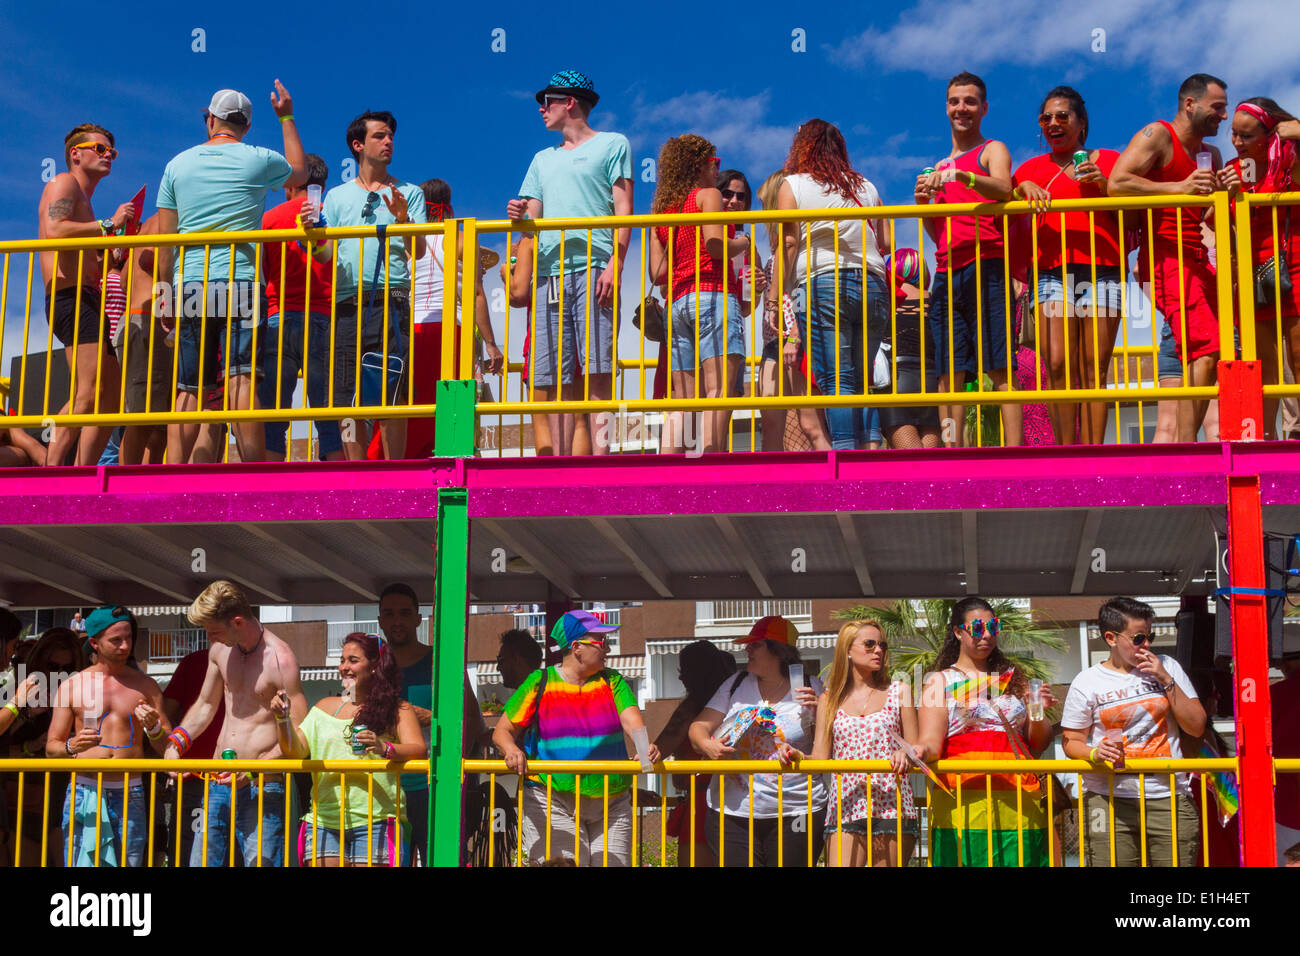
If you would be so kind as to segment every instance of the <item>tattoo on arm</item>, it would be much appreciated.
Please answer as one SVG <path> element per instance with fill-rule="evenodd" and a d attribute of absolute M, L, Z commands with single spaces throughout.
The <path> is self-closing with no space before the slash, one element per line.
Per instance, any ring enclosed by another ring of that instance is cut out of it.
<path fill-rule="evenodd" d="M 63 198 L 52 201 L 47 209 L 48 218 L 52 221 L 61 221 L 67 219 L 72 212 L 75 204 L 73 199 L 69 198 Z"/>
<path fill-rule="evenodd" d="M 1154 135 L 1155 127 L 1151 125 L 1147 125 L 1142 131 L 1142 135 L 1145 137 L 1150 138 Z"/>

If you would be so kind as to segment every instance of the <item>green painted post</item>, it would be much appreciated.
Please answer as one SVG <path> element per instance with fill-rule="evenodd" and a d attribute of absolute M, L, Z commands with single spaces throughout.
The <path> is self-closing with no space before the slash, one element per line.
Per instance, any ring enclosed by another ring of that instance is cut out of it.
<path fill-rule="evenodd" d="M 467 489 L 463 487 L 439 488 L 436 520 L 433 658 L 432 741 L 430 764 L 430 815 L 426 858 L 435 866 L 454 867 L 460 865 L 461 829 L 461 768 L 463 725 L 463 694 L 467 628 L 469 530 Z M 476 383 L 472 380 L 438 382 L 435 421 L 435 456 L 440 457 L 472 457 L 474 453 Z"/>

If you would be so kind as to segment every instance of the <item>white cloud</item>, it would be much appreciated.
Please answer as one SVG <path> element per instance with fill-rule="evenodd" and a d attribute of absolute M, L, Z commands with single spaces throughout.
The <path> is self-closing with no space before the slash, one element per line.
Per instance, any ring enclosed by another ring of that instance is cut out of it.
<path fill-rule="evenodd" d="M 685 93 L 663 102 L 650 102 L 638 97 L 633 108 L 633 118 L 628 134 L 633 140 L 637 155 L 656 156 L 666 138 L 689 132 L 701 135 L 713 143 L 724 165 L 744 169 L 755 184 L 784 162 L 795 130 L 791 127 L 771 125 L 766 122 L 770 97 L 769 91 L 746 97 L 733 97 L 707 91 Z"/>
<path fill-rule="evenodd" d="M 829 49 L 834 62 L 877 72 L 916 70 L 940 79 L 962 70 L 999 65 L 1046 66 L 1058 64 L 1073 76 L 1085 63 L 1101 69 L 1147 67 L 1154 81 L 1170 83 L 1198 70 L 1224 76 L 1234 94 L 1292 96 L 1296 90 L 1294 42 L 1300 23 L 1300 7 L 1290 0 L 1241 0 L 1227 5 L 1211 0 L 1151 0 L 1137 5 L 1130 0 L 1058 0 L 1047 5 L 1040 0 L 1004 0 L 995 9 L 980 0 L 922 0 L 890 27 L 870 29 Z M 1093 52 L 1093 30 L 1105 30 L 1105 52 Z"/>

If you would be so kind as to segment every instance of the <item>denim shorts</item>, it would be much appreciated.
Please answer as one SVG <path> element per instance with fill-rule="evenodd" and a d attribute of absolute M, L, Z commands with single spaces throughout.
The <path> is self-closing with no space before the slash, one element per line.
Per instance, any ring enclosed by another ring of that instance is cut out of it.
<path fill-rule="evenodd" d="M 579 361 L 583 370 L 591 374 L 608 374 L 613 371 L 613 306 L 601 307 L 594 299 L 594 286 L 605 265 L 592 263 L 587 269 L 538 279 L 536 327 L 531 339 L 533 350 L 533 365 L 536 387 L 551 387 L 555 382 L 561 344 L 563 349 L 560 383 L 574 383 Z M 588 315 L 588 285 L 592 289 L 591 316 Z"/>
<path fill-rule="evenodd" d="M 1124 285 L 1119 281 L 1119 267 L 1097 267 L 1095 288 L 1093 283 L 1091 266 L 1077 265 L 1067 265 L 1065 287 L 1062 283 L 1060 270 L 1040 271 L 1038 282 L 1038 297 L 1040 303 L 1063 301 L 1068 290 L 1075 313 L 1086 316 L 1092 314 L 1094 300 L 1099 303 L 1099 307 L 1118 316 L 1123 306 L 1122 290 Z"/>
<path fill-rule="evenodd" d="M 898 831 L 897 819 L 873 818 L 869 821 L 865 819 L 843 821 L 843 832 L 848 835 L 866 836 L 869 822 L 875 836 L 889 836 L 896 835 Z M 904 818 L 902 825 L 902 833 L 915 836 L 919 833 L 916 819 Z M 827 837 L 839 829 L 833 816 L 826 823 L 825 833 Z"/>
<path fill-rule="evenodd" d="M 368 394 L 366 372 L 362 372 L 361 405 L 406 404 L 406 370 L 409 365 L 409 335 L 411 312 L 410 298 L 406 290 L 390 290 L 387 302 L 387 336 L 385 341 L 385 301 L 382 291 L 372 296 L 366 292 L 366 302 L 359 322 L 356 296 L 338 302 L 335 310 L 333 395 L 335 406 L 357 405 L 358 348 L 357 335 L 360 328 L 361 369 L 368 365 L 367 356 L 374 356 L 374 395 Z M 382 403 L 380 389 L 385 351 L 388 364 L 386 388 L 387 400 Z"/>
<path fill-rule="evenodd" d="M 344 831 L 345 861 L 356 866 L 371 863 L 376 866 L 410 866 L 410 843 L 408 826 L 404 823 L 401 829 L 402 845 L 400 854 L 394 852 L 397 828 L 395 819 L 390 817 L 385 820 L 377 820 L 372 825 L 350 828 Z M 316 827 L 309 821 L 302 821 L 299 834 L 299 866 L 311 866 L 313 858 L 340 858 L 340 832 L 338 828 Z M 399 862 L 392 862 L 396 858 Z"/>
<path fill-rule="evenodd" d="M 291 310 L 269 316 L 265 337 L 259 345 L 259 362 L 262 372 L 258 388 L 258 403 L 261 408 L 277 408 L 277 368 L 280 382 L 279 408 L 291 408 L 299 376 L 303 373 L 307 403 L 314 407 L 325 406 L 328 401 L 329 372 L 327 361 L 330 344 L 329 315 Z M 321 458 L 342 449 L 340 427 L 336 420 L 317 420 L 316 424 Z M 266 451 L 282 455 L 285 449 L 287 421 L 265 423 Z M 304 362 L 303 349 L 304 327 L 308 324 L 308 353 Z M 338 393 L 338 404 L 350 404 L 351 394 Z M 283 355 L 280 355 L 282 319 L 283 323 Z"/>
<path fill-rule="evenodd" d="M 255 330 L 260 343 L 266 332 L 266 295 L 259 283 L 252 280 L 236 280 L 233 284 L 223 280 L 209 280 L 205 290 L 203 282 L 185 282 L 175 308 L 179 349 L 178 368 L 178 390 L 197 393 L 201 381 L 205 390 L 223 383 L 227 370 L 230 376 L 250 375 L 254 370 L 253 339 Z"/>
<path fill-rule="evenodd" d="M 743 320 L 738 301 L 733 294 L 716 291 L 691 292 L 674 300 L 672 311 L 672 370 L 695 372 L 697 364 L 696 346 L 697 308 L 698 304 L 698 364 L 715 357 L 728 355 L 743 356 L 745 352 L 741 329 Z"/>
<path fill-rule="evenodd" d="M 1177 378 L 1181 379 L 1183 368 L 1179 355 L 1177 344 L 1168 322 L 1161 323 L 1157 369 L 1158 379 Z"/>
<path fill-rule="evenodd" d="M 1003 259 L 981 259 L 951 272 L 952 314 L 952 341 L 949 340 L 949 274 L 946 269 L 937 272 L 927 299 L 927 329 L 932 343 L 931 368 L 941 377 L 949 373 L 950 349 L 954 372 L 965 373 L 968 380 L 979 371 L 1015 369 L 1015 349 L 1008 354 L 1006 289 Z M 976 283 L 976 265 L 979 269 L 979 288 Z"/>

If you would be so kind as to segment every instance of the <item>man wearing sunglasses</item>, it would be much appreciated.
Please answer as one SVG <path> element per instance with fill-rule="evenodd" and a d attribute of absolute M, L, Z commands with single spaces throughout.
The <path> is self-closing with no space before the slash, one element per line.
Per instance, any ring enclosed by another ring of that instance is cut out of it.
<path fill-rule="evenodd" d="M 1099 611 L 1098 628 L 1110 649 L 1109 658 L 1080 673 L 1070 685 L 1061 718 L 1066 756 L 1120 769 L 1127 758 L 1182 758 L 1180 732 L 1197 739 L 1205 732 L 1206 714 L 1187 675 L 1172 657 L 1155 654 L 1150 647 L 1154 611 L 1149 605 L 1125 596 L 1108 600 Z M 1114 775 L 1115 866 L 1142 865 L 1141 835 L 1145 827 L 1147 865 L 1172 866 L 1174 850 L 1170 809 L 1169 774 L 1148 774 L 1142 785 L 1137 774 Z M 1084 842 L 1088 866 L 1110 866 L 1110 808 L 1108 804 L 1112 775 L 1102 772 L 1084 774 L 1084 810 L 1088 823 Z M 1200 828 L 1187 774 L 1177 774 L 1175 781 L 1177 812 L 1177 866 L 1194 866 Z"/>
<path fill-rule="evenodd" d="M 494 731 L 493 741 L 511 771 L 524 776 L 528 771 L 528 760 L 625 760 L 628 756 L 624 733 L 644 732 L 644 721 L 634 693 L 620 673 L 606 667 L 607 634 L 618 626 L 603 624 L 589 611 L 573 610 L 559 618 L 550 636 L 563 653 L 561 664 L 534 671 L 512 695 Z M 525 779 L 523 841 L 530 862 L 544 862 L 548 843 L 552 857 L 574 858 L 576 833 L 577 865 L 605 865 L 616 866 L 629 866 L 633 819 L 629 790 L 636 781 L 631 775 L 591 773 L 582 777 L 580 785 L 573 773 L 553 773 L 548 787 L 545 776 Z M 651 743 L 648 756 L 653 763 L 659 760 L 659 750 Z"/>
<path fill-rule="evenodd" d="M 98 392 L 98 411 L 110 413 L 118 410 L 120 367 L 109 341 L 101 299 L 102 253 L 70 251 L 42 252 L 40 258 L 46 296 L 46 313 L 54 336 L 64 345 L 64 357 L 75 377 L 72 407 L 60 411 L 83 415 L 94 410 Z M 110 219 L 96 219 L 90 200 L 100 180 L 109 175 L 117 154 L 112 133 L 100 126 L 88 123 L 77 126 L 65 136 L 65 160 L 68 171 L 59 174 L 45 186 L 38 207 L 38 237 L 44 239 L 92 238 L 119 232 L 135 217 L 132 202 L 122 203 Z M 75 465 L 96 464 L 113 430 L 92 426 L 83 428 L 56 428 L 46 458 L 46 465 L 60 465 L 75 447 Z"/>
<path fill-rule="evenodd" d="M 226 387 L 231 410 L 255 409 L 253 337 L 265 342 L 267 301 L 259 280 L 255 247 L 251 244 L 186 247 L 174 275 L 175 247 L 162 245 L 158 254 L 159 285 L 167 289 L 159 311 L 175 324 L 178 358 L 176 411 L 194 411 L 200 407 L 200 394 L 218 386 Z M 241 91 L 217 90 L 204 114 L 207 141 L 178 154 L 166 165 L 158 194 L 159 234 L 258 230 L 268 192 L 305 183 L 308 174 L 304 152 L 294 120 L 292 98 L 278 79 L 270 98 L 282 132 L 284 154 L 243 142 L 251 127 L 252 104 Z M 200 428 L 198 423 L 172 424 L 168 427 L 167 461 L 175 463 L 197 460 L 205 453 L 195 447 Z M 233 426 L 242 462 L 263 461 L 265 449 L 264 423 L 242 420 Z"/>
<path fill-rule="evenodd" d="M 573 229 L 564 234 L 563 262 L 561 258 L 561 232 L 551 229 L 538 235 L 538 312 L 532 337 L 535 392 L 539 401 L 554 400 L 557 382 L 564 400 L 583 400 L 585 384 L 577 379 L 577 364 L 588 374 L 590 400 L 609 400 L 613 394 L 613 319 L 618 273 L 625 263 L 631 230 L 618 229 L 616 251 L 614 230 L 598 229 L 588 232 Z M 561 144 L 538 151 L 530 164 L 517 198 L 507 202 L 507 215 L 511 220 L 629 215 L 633 212 L 633 186 L 630 144 L 624 135 L 592 130 L 587 119 L 599 98 L 589 77 L 575 70 L 558 71 L 536 97 L 546 129 L 561 135 Z M 575 417 L 561 415 L 553 449 L 558 456 L 572 454 Z M 607 413 L 592 415 L 593 453 L 608 454 Z"/>
<path fill-rule="evenodd" d="M 423 192 L 418 186 L 393 176 L 388 170 L 393 158 L 397 119 L 388 111 L 366 111 L 354 119 L 347 128 L 346 141 L 358 169 L 356 178 L 327 192 L 322 212 L 329 227 L 377 226 L 375 238 L 338 240 L 337 249 L 333 405 L 408 405 L 407 372 L 411 326 L 410 261 L 420 259 L 425 253 L 425 236 L 384 238 L 388 226 L 428 222 Z M 406 458 L 407 419 L 397 418 L 377 421 L 386 460 Z M 368 430 L 343 443 L 349 459 L 363 458 L 371 437 Z M 330 243 L 316 247 L 315 258 L 328 262 L 334 252 Z M 358 329 L 362 356 L 359 369 L 356 356 Z"/>

